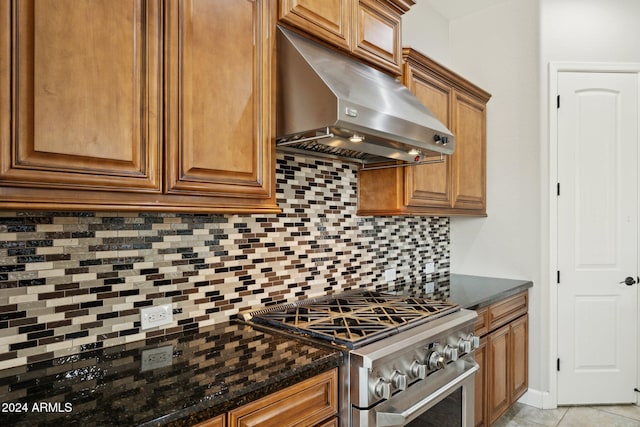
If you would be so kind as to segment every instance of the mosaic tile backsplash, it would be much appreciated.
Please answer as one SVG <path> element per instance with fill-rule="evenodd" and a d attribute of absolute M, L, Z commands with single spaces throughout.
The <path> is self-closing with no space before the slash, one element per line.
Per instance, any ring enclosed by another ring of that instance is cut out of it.
<path fill-rule="evenodd" d="M 229 320 L 240 311 L 259 306 L 382 284 L 386 268 L 397 267 L 397 282 L 424 281 L 424 262 L 435 261 L 438 276 L 449 275 L 449 219 L 434 217 L 357 217 L 357 165 L 278 152 L 276 177 L 278 202 L 283 212 L 277 215 L 229 215 L 98 212 L 0 212 L 0 369 L 154 337 L 170 335 Z M 172 303 L 174 318 L 172 325 L 142 331 L 140 327 L 140 307 Z"/>

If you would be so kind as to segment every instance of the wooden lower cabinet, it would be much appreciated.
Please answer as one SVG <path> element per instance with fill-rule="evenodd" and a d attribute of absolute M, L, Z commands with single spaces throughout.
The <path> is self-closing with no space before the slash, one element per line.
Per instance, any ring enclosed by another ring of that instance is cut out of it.
<path fill-rule="evenodd" d="M 495 303 L 487 309 L 479 311 L 479 320 L 476 324 L 476 334 L 481 336 L 481 344 L 475 353 L 476 361 L 480 365 L 480 369 L 475 378 L 475 426 L 490 426 L 514 403 L 528 390 L 528 320 L 526 290 L 525 292 Z"/>
<path fill-rule="evenodd" d="M 208 420 L 198 424 L 192 427 L 226 427 L 226 415 L 224 414 Z"/>
<path fill-rule="evenodd" d="M 269 427 L 304 426 L 329 427 L 338 427 L 338 376 L 337 367 L 332 370 L 328 371 L 235 409 L 227 413 L 199 424 L 193 427 L 251 427 L 255 426 Z"/>
<path fill-rule="evenodd" d="M 475 384 L 475 393 L 474 397 L 475 401 L 475 413 L 474 418 L 475 426 L 486 426 L 486 400 L 487 390 L 486 347 L 486 337 L 480 339 L 480 347 L 475 350 L 475 357 L 476 361 L 480 367 L 474 378 Z"/>

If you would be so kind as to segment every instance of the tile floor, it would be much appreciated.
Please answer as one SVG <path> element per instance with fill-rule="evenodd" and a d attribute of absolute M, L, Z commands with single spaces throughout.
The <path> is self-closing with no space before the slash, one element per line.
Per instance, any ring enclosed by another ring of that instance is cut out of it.
<path fill-rule="evenodd" d="M 640 427 L 640 406 L 631 405 L 617 406 L 588 406 L 560 407 L 556 409 L 544 410 L 520 403 L 516 403 L 492 426 L 497 427 L 539 427 L 543 426 L 550 427 Z"/>

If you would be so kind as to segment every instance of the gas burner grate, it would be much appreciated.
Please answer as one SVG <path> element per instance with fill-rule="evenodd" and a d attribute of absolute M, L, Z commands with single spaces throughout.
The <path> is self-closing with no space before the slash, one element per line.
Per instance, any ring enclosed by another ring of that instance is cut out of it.
<path fill-rule="evenodd" d="M 460 309 L 456 304 L 414 297 L 400 296 L 367 291 L 353 294 L 346 294 L 335 297 L 304 301 L 297 304 L 288 304 L 268 308 L 254 313 L 252 320 L 257 323 L 261 323 L 324 339 L 351 348 L 358 347 L 392 334 L 398 331 L 445 315 Z"/>

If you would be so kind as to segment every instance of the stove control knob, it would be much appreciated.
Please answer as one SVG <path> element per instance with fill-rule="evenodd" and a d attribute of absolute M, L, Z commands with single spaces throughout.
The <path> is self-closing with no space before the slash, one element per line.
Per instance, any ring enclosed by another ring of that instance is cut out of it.
<path fill-rule="evenodd" d="M 374 395 L 379 398 L 384 399 L 389 399 L 391 396 L 391 384 L 382 378 L 379 378 L 374 385 L 372 390 Z"/>
<path fill-rule="evenodd" d="M 458 349 L 452 346 L 448 345 L 447 345 L 444 350 L 444 357 L 447 362 L 453 362 L 458 360 Z"/>
<path fill-rule="evenodd" d="M 405 375 L 396 370 L 395 370 L 391 376 L 390 381 L 392 385 L 396 388 L 400 390 L 405 390 L 407 386 L 407 375 Z"/>
<path fill-rule="evenodd" d="M 480 337 L 477 336 L 473 334 L 469 334 L 465 339 L 471 342 L 472 351 L 480 347 Z"/>
<path fill-rule="evenodd" d="M 413 378 L 415 378 L 424 379 L 426 376 L 427 368 L 425 364 L 421 363 L 416 360 L 413 360 L 415 361 L 411 364 L 409 372 Z"/>
<path fill-rule="evenodd" d="M 472 342 L 466 339 L 465 339 L 460 338 L 458 342 L 458 351 L 462 354 L 467 354 L 471 352 L 472 350 Z"/>
<path fill-rule="evenodd" d="M 443 356 L 437 352 L 433 351 L 428 354 L 427 359 L 427 364 L 428 368 L 432 370 L 435 369 L 443 369 L 445 366 L 445 360 Z"/>

